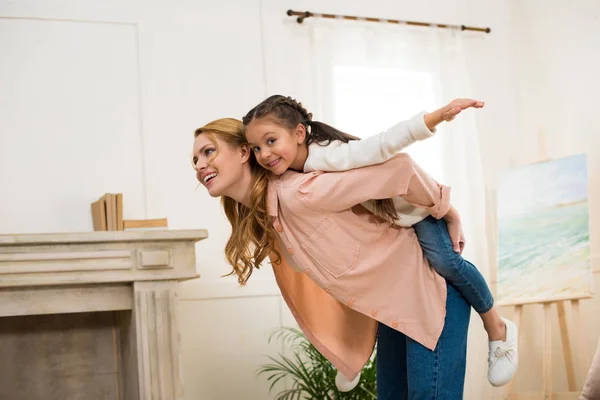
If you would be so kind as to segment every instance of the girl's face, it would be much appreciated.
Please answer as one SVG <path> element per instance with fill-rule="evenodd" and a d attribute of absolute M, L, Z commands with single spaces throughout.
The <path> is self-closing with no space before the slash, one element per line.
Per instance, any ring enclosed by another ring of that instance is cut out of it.
<path fill-rule="evenodd" d="M 207 134 L 201 133 L 195 138 L 193 150 L 192 161 L 196 174 L 197 180 L 206 187 L 209 193 L 213 197 L 227 196 L 231 197 L 240 190 L 239 184 L 242 180 L 245 171 L 248 167 L 247 162 L 250 155 L 249 150 L 245 145 L 235 148 L 230 145 L 226 142 L 216 137 L 214 141 Z"/>
<path fill-rule="evenodd" d="M 300 124 L 296 130 L 292 132 L 285 127 L 269 118 L 258 118 L 251 121 L 246 127 L 245 132 L 248 143 L 258 162 L 261 166 L 277 175 L 281 175 L 287 170 L 291 168 L 301 171 L 305 160 L 299 160 L 301 157 L 299 150 L 304 141 L 306 132 Z"/>

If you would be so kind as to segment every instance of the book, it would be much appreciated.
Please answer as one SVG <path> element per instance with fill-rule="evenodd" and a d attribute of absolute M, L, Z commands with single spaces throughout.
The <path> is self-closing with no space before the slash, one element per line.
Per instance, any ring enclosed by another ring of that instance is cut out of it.
<path fill-rule="evenodd" d="M 103 198 L 101 198 L 91 204 L 91 211 L 92 215 L 93 227 L 94 231 L 107 231 L 106 218 L 106 204 Z"/>
<path fill-rule="evenodd" d="M 116 195 L 107 193 L 103 197 L 106 202 L 106 208 L 107 230 L 112 231 L 117 230 L 117 210 Z"/>
<path fill-rule="evenodd" d="M 121 193 L 117 193 L 116 195 L 117 225 L 117 230 L 121 230 L 120 231 L 124 230 L 123 211 L 123 194 Z"/>
<path fill-rule="evenodd" d="M 123 230 L 123 193 L 114 194 L 110 193 L 105 193 L 96 201 L 91 204 L 91 208 L 94 231 L 104 231 Z"/>
<path fill-rule="evenodd" d="M 158 219 L 134 220 L 124 220 L 123 222 L 124 230 L 138 229 L 159 228 L 168 228 L 168 222 L 167 218 L 162 218 Z"/>

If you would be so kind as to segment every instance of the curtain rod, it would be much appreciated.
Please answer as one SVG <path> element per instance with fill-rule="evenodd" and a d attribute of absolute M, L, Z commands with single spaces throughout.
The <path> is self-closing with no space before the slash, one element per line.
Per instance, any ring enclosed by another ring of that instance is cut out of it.
<path fill-rule="evenodd" d="M 394 24 L 436 28 L 447 29 L 451 29 L 465 31 L 472 31 L 490 33 L 491 29 L 488 27 L 484 28 L 461 25 L 456 25 L 432 23 L 412 21 L 402 20 L 386 19 L 367 17 L 362 17 L 343 15 L 316 13 L 308 11 L 304 12 L 288 10 L 287 15 L 297 17 L 296 21 L 300 24 L 307 18 L 313 17 L 316 18 L 339 19 L 358 21 L 377 22 Z"/>

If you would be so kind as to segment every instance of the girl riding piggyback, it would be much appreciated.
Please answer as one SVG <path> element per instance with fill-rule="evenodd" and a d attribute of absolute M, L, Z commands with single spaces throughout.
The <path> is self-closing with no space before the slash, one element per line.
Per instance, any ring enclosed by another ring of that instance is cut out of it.
<path fill-rule="evenodd" d="M 431 137 L 436 133 L 435 128 L 444 121 L 451 121 L 462 111 L 469 108 L 483 108 L 483 102 L 469 99 L 457 99 L 431 113 L 421 112 L 407 121 L 400 122 L 385 131 L 361 140 L 322 122 L 312 120 L 312 115 L 300 103 L 289 97 L 275 95 L 268 98 L 252 109 L 243 119 L 246 138 L 257 161 L 261 166 L 276 175 L 282 175 L 289 169 L 301 172 L 322 171 L 332 172 L 349 170 L 383 163 L 411 144 Z M 388 223 L 414 228 L 424 253 L 432 268 L 460 291 L 463 296 L 481 317 L 489 338 L 488 379 L 493 386 L 502 386 L 509 382 L 515 374 L 518 365 L 517 328 L 511 321 L 500 317 L 494 305 L 493 296 L 483 277 L 474 265 L 461 257 L 465 242 L 459 215 L 454 207 L 441 219 L 434 218 L 428 210 L 414 206 L 400 197 L 390 199 L 374 199 L 361 204 Z M 343 377 L 339 375 L 338 385 L 348 390 L 356 383 L 343 382 Z"/>

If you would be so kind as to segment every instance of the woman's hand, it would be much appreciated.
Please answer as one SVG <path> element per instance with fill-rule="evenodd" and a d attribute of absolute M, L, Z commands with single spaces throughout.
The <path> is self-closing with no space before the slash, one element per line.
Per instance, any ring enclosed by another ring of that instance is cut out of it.
<path fill-rule="evenodd" d="M 451 121 L 463 110 L 470 108 L 481 108 L 484 106 L 484 102 L 472 99 L 455 99 L 445 106 L 435 111 L 424 116 L 425 123 L 430 130 L 432 130 L 440 123 L 444 121 Z"/>
<path fill-rule="evenodd" d="M 466 242 L 463 231 L 460 216 L 455 208 L 451 205 L 449 212 L 442 218 L 445 220 L 450 238 L 452 242 L 454 251 L 462 255 Z"/>

